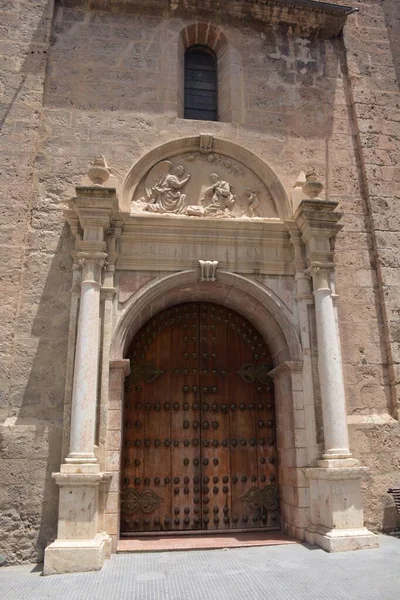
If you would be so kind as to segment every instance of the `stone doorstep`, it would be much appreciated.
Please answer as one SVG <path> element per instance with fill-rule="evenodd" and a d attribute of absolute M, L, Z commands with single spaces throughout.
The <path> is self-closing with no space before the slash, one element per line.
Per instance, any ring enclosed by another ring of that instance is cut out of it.
<path fill-rule="evenodd" d="M 247 547 L 277 545 L 296 544 L 300 542 L 277 530 L 276 532 L 255 532 L 246 533 L 207 535 L 155 536 L 119 539 L 117 549 L 117 553 L 149 552 L 168 551 L 197 550 L 217 549 Z"/>

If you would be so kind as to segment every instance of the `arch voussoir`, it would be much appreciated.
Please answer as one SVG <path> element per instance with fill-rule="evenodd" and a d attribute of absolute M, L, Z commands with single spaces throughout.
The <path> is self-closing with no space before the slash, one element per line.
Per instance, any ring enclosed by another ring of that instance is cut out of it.
<path fill-rule="evenodd" d="M 133 337 L 143 323 L 161 310 L 182 302 L 193 301 L 209 301 L 233 308 L 254 324 L 264 337 L 270 348 L 276 366 L 284 360 L 301 361 L 302 354 L 300 341 L 292 321 L 290 312 L 272 290 L 239 275 L 225 271 L 218 272 L 218 281 L 214 283 L 199 282 L 197 270 L 191 270 L 170 275 L 151 281 L 132 296 L 116 327 L 111 349 L 111 359 L 123 358 Z"/>

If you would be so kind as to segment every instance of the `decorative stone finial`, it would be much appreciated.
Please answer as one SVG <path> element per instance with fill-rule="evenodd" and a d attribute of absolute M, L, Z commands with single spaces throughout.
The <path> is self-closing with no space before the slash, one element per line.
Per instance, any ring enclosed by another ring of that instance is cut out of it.
<path fill-rule="evenodd" d="M 95 158 L 95 159 L 89 169 L 87 174 L 89 179 L 93 182 L 94 185 L 98 185 L 103 186 L 104 182 L 108 180 L 110 176 L 110 171 L 106 162 L 105 158 L 103 156 L 99 156 Z"/>
<path fill-rule="evenodd" d="M 308 196 L 313 199 L 318 197 L 323 188 L 323 184 L 319 181 L 314 168 L 311 168 L 307 170 L 305 178 L 306 178 L 306 181 L 302 187 L 303 192 Z"/>

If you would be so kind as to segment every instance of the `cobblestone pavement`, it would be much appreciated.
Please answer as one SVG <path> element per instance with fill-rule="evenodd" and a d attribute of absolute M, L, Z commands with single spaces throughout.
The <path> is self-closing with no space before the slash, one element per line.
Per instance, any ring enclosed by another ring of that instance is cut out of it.
<path fill-rule="evenodd" d="M 380 535 L 381 545 L 379 549 L 337 554 L 328 554 L 321 550 L 305 545 L 289 545 L 222 550 L 114 555 L 101 572 L 42 577 L 39 569 L 33 565 L 0 568 L 0 600 L 39 600 L 64 598 L 70 600 L 278 600 L 398 600 L 400 596 L 400 539 Z"/>

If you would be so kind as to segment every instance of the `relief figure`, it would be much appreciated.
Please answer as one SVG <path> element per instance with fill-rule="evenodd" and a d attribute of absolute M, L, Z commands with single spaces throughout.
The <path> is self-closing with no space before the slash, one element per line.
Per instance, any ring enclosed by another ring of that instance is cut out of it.
<path fill-rule="evenodd" d="M 260 217 L 261 215 L 259 210 L 260 200 L 256 191 L 249 188 L 244 188 L 243 194 L 247 202 L 247 209 L 245 213 L 248 217 L 252 218 L 256 217 Z"/>
<path fill-rule="evenodd" d="M 156 165 L 157 169 L 153 169 L 151 173 L 153 179 L 157 176 L 156 182 L 152 185 L 146 182 L 146 189 L 149 199 L 148 203 L 144 210 L 155 213 L 172 213 L 176 214 L 183 213 L 185 207 L 186 195 L 180 192 L 183 187 L 190 180 L 190 173 L 184 178 L 185 170 L 182 165 L 174 165 L 168 161 L 164 161 Z"/>
<path fill-rule="evenodd" d="M 211 173 L 209 177 L 212 185 L 205 190 L 204 195 L 201 201 L 204 208 L 204 216 L 217 217 L 233 217 L 231 210 L 236 200 L 236 196 L 231 191 L 231 187 L 229 183 L 221 179 L 217 173 Z"/>

